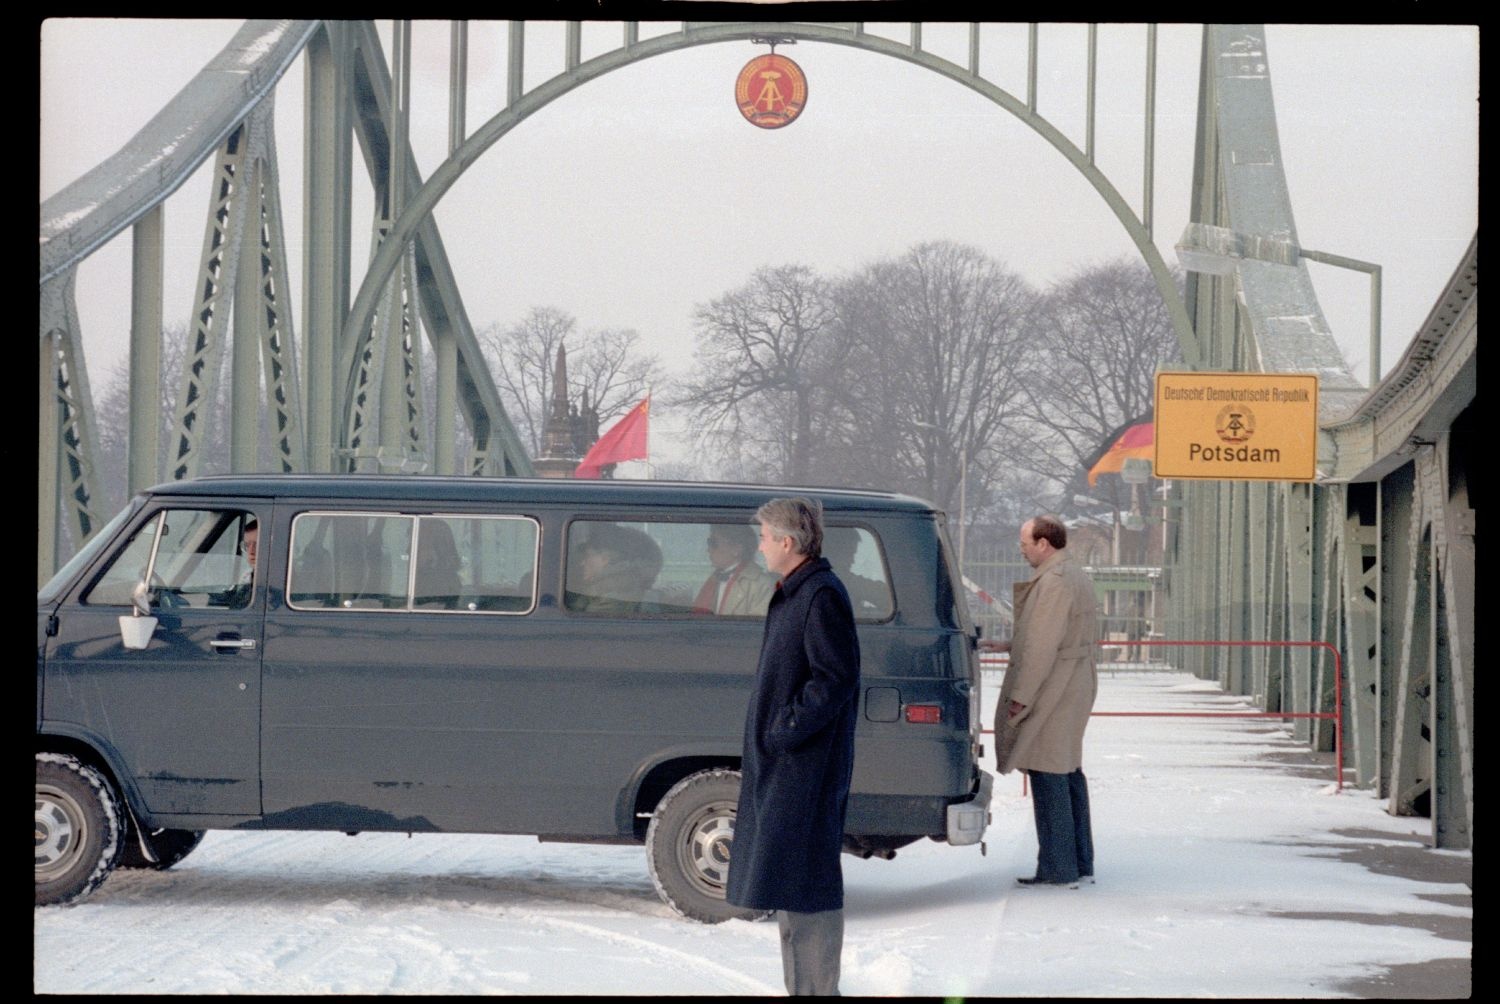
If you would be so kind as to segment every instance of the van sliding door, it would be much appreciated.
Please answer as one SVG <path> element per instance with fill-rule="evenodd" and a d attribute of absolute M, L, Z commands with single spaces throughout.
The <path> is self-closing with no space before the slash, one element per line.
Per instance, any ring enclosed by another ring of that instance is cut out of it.
<path fill-rule="evenodd" d="M 286 591 L 268 612 L 265 700 L 263 714 L 266 825 L 353 830 L 527 832 L 537 808 L 517 796 L 517 787 L 537 777 L 535 732 L 548 722 L 536 713 L 547 681 L 534 661 L 551 629 L 534 618 L 539 525 L 531 518 L 472 514 L 323 511 L 292 514 Z"/>

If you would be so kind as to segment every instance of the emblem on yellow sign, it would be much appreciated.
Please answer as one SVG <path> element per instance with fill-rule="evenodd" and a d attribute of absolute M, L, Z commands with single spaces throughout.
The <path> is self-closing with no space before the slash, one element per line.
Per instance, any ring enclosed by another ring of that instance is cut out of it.
<path fill-rule="evenodd" d="M 1221 409 L 1216 420 L 1216 431 L 1219 437 L 1226 442 L 1236 444 L 1246 442 L 1254 434 L 1255 426 L 1254 413 L 1248 407 L 1231 405 Z"/>
<path fill-rule="evenodd" d="M 805 105 L 808 91 L 806 78 L 799 66 L 787 57 L 772 53 L 754 58 L 743 67 L 738 76 L 735 88 L 736 103 L 746 120 L 759 127 L 769 129 L 779 128 L 796 119 Z"/>

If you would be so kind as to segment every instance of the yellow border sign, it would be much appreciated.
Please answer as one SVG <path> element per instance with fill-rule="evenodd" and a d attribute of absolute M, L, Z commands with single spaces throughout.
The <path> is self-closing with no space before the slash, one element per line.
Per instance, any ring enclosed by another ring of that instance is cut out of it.
<path fill-rule="evenodd" d="M 1158 478 L 1238 480 L 1314 481 L 1315 477 L 1318 422 L 1318 380 L 1316 375 L 1221 372 L 1162 372 L 1156 376 L 1154 475 Z"/>

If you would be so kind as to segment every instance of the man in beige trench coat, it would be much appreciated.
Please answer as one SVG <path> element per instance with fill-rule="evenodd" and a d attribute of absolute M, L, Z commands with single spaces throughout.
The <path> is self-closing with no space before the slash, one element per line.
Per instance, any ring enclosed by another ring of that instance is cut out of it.
<path fill-rule="evenodd" d="M 1022 554 L 1035 571 L 1030 581 L 1014 585 L 1014 633 L 1011 641 L 981 641 L 984 650 L 1011 652 L 995 715 L 997 766 L 1001 775 L 1018 768 L 1029 775 L 1039 847 L 1036 874 L 1016 880 L 1023 885 L 1057 885 L 1076 888 L 1080 880 L 1093 882 L 1094 865 L 1087 781 L 1081 768 L 1083 736 L 1096 694 L 1097 606 L 1094 588 L 1086 572 L 1066 555 L 1066 528 L 1055 517 L 1039 516 L 1024 523 L 1019 537 Z"/>

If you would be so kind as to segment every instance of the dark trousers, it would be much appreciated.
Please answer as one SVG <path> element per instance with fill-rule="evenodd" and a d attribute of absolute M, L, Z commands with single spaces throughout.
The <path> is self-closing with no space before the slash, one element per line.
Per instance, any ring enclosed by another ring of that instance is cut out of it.
<path fill-rule="evenodd" d="M 776 911 L 780 932 L 785 984 L 789 995 L 809 995 L 830 996 L 839 995 L 838 987 L 844 926 L 842 909 L 811 913 Z"/>
<path fill-rule="evenodd" d="M 1091 829 L 1087 780 L 1081 768 L 1066 774 L 1028 771 L 1039 847 L 1036 877 L 1044 882 L 1069 882 L 1094 874 L 1094 856 Z"/>

